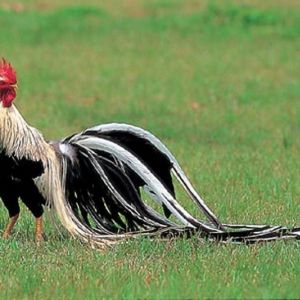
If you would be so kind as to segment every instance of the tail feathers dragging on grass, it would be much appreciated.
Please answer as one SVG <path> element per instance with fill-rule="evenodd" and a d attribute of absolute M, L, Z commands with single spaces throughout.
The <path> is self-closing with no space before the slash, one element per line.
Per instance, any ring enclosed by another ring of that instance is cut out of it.
<path fill-rule="evenodd" d="M 140 128 L 124 124 L 107 124 L 88 129 L 76 135 L 67 138 L 60 142 L 64 189 L 70 218 L 79 229 L 77 233 L 84 239 L 94 244 L 109 244 L 119 242 L 133 237 L 144 236 L 167 238 L 179 236 L 192 236 L 225 242 L 250 243 L 300 237 L 300 228 L 289 229 L 282 226 L 254 225 L 240 225 L 222 224 L 197 193 L 172 154 L 157 138 L 150 133 Z M 176 198 L 175 190 L 172 179 L 172 173 L 192 200 L 196 203 L 208 221 L 202 221 L 196 218 L 180 205 Z M 144 200 L 142 189 L 155 201 L 163 207 L 162 213 L 154 209 Z M 174 221 L 169 219 L 170 215 L 174 216 Z"/>

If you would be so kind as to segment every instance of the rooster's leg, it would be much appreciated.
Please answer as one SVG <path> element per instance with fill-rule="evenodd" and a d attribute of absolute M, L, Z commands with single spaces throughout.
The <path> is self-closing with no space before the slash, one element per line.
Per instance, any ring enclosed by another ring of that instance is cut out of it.
<path fill-rule="evenodd" d="M 43 240 L 42 229 L 43 221 L 42 216 L 44 211 L 42 206 L 45 202 L 45 200 L 40 193 L 32 180 L 24 180 L 21 184 L 20 195 L 23 202 L 35 217 L 35 239 L 38 243 L 39 242 Z"/>
<path fill-rule="evenodd" d="M 17 221 L 19 216 L 19 213 L 15 215 L 11 217 L 10 216 L 9 222 L 3 234 L 3 238 L 7 238 L 11 235 L 13 228 Z"/>
<path fill-rule="evenodd" d="M 6 238 L 10 236 L 15 225 L 18 219 L 20 211 L 20 209 L 18 201 L 18 195 L 15 187 L 14 186 L 10 186 L 10 183 L 6 182 L 5 181 L 4 185 L 7 189 L 6 188 L 4 192 L 2 189 L 1 197 L 6 208 L 7 208 L 9 215 L 9 221 L 5 229 L 3 234 L 3 238 Z"/>
<path fill-rule="evenodd" d="M 43 239 L 42 230 L 43 232 L 43 220 L 41 215 L 40 217 L 36 218 L 35 236 L 35 240 L 38 242 L 42 241 Z"/>

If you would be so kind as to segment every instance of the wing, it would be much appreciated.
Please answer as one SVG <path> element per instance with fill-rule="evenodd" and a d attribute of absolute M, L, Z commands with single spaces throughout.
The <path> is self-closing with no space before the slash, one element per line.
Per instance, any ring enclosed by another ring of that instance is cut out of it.
<path fill-rule="evenodd" d="M 18 159 L 15 157 L 6 155 L 4 151 L 0 153 L 0 165 L 1 167 L 0 178 L 8 178 L 12 177 L 20 179 L 32 179 L 38 177 L 42 175 L 44 171 L 43 165 L 41 161 L 34 161 L 24 158 Z"/>
<path fill-rule="evenodd" d="M 33 161 L 24 158 L 18 159 L 15 157 L 6 155 L 5 152 L 0 152 L 0 165 L 1 169 L 0 176 L 0 196 L 9 212 L 10 217 L 19 213 L 19 209 L 18 198 L 20 197 L 33 214 L 37 217 L 41 216 L 43 212 L 42 204 L 45 204 L 45 200 L 38 190 L 33 179 L 42 175 L 44 171 L 43 165 L 41 161 Z"/>

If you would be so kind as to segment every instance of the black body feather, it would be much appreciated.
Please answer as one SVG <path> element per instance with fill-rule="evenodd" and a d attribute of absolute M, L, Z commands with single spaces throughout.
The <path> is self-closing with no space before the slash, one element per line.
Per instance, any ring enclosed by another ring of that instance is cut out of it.
<path fill-rule="evenodd" d="M 20 211 L 18 200 L 21 199 L 35 217 L 40 217 L 43 213 L 43 205 L 45 204 L 45 200 L 34 183 L 33 179 L 43 174 L 43 167 L 42 162 L 35 162 L 24 158 L 18 159 L 15 157 L 8 157 L 4 152 L 0 152 L 0 164 L 1 168 L 0 177 L 0 197 L 3 201 L 5 206 L 8 210 L 10 217 L 17 215 Z"/>

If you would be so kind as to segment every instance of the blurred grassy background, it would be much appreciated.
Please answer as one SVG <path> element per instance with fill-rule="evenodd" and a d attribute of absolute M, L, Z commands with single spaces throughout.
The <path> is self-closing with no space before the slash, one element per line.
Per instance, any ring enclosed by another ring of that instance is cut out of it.
<path fill-rule="evenodd" d="M 300 224 L 299 145 L 300 122 L 299 85 L 300 55 L 300 2 L 295 0 L 251 1 L 140 0 L 116 1 L 25 0 L 21 1 L 3 1 L 0 5 L 0 55 L 11 61 L 17 70 L 19 81 L 19 94 L 16 103 L 30 124 L 38 128 L 50 139 L 57 139 L 92 125 L 110 122 L 125 122 L 146 128 L 158 136 L 168 145 L 200 192 L 223 222 L 269 223 L 289 225 Z M 30 241 L 32 217 L 26 214 L 19 225 L 15 240 L 0 242 L 0 247 L 5 254 L 2 267 L 11 271 L 2 275 L 3 293 L 7 293 L 11 283 L 10 298 L 33 297 L 51 298 L 52 289 L 62 289 L 53 295 L 57 298 L 104 297 L 170 297 L 174 298 L 205 297 L 213 298 L 286 297 L 299 297 L 299 264 L 298 245 L 293 243 L 248 247 L 200 245 L 196 242 L 179 241 L 174 244 L 162 245 L 143 241 L 120 247 L 104 255 L 94 253 L 73 240 L 54 238 L 54 229 L 48 228 L 48 235 L 53 239 L 37 250 Z M 63 264 L 67 274 L 65 283 L 58 273 Z M 10 263 L 16 256 L 21 272 Z M 3 208 L 1 227 L 6 222 L 6 213 Z M 184 203 L 193 211 L 191 203 Z"/>

